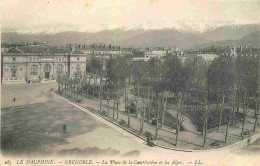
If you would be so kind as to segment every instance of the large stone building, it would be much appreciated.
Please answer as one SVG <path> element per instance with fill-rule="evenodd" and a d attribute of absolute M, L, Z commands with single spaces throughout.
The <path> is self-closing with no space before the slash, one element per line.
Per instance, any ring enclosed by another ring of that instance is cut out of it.
<path fill-rule="evenodd" d="M 155 58 L 160 59 L 164 57 L 168 54 L 173 55 L 175 55 L 179 57 L 184 56 L 183 51 L 179 49 L 175 48 L 175 49 L 160 47 L 155 47 L 153 48 L 147 48 L 143 50 L 141 50 L 138 52 L 137 53 L 139 54 L 135 54 L 133 58 L 134 61 L 148 61 L 152 58 Z M 140 53 L 141 52 L 143 53 Z"/>
<path fill-rule="evenodd" d="M 116 46 L 101 44 L 91 44 L 93 45 L 77 44 L 79 45 L 74 45 L 75 47 L 76 48 L 88 55 L 95 56 L 97 58 L 103 58 L 107 59 L 115 57 L 123 56 L 132 55 L 132 49 L 130 48 L 121 48 L 120 46 Z"/>
<path fill-rule="evenodd" d="M 63 74 L 67 73 L 71 76 L 78 72 L 86 72 L 86 61 L 91 57 L 85 54 L 81 51 L 73 47 L 63 48 L 59 48 L 51 47 L 44 45 L 29 45 L 31 46 L 13 47 L 9 48 L 9 49 L 2 53 L 2 77 L 3 81 L 8 81 L 13 80 L 29 82 L 55 79 L 59 74 Z"/>

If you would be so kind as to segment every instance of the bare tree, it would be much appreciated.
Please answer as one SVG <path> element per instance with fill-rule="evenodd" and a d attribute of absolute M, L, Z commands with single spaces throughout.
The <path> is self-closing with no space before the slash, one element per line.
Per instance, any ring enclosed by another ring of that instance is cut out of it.
<path fill-rule="evenodd" d="M 222 104 L 220 106 L 220 110 L 219 121 L 218 128 L 219 130 L 222 122 L 222 116 L 225 102 L 225 97 L 223 93 L 222 100 Z"/>
<path fill-rule="evenodd" d="M 205 92 L 204 96 L 205 102 L 204 110 L 205 109 L 204 117 L 204 121 L 203 130 L 204 136 L 203 147 L 205 147 L 207 135 L 207 130 L 208 126 L 207 128 L 208 124 L 208 110 L 209 112 L 208 103 L 207 95 Z"/>
<path fill-rule="evenodd" d="M 162 122 L 161 123 L 163 127 L 164 124 L 165 113 L 167 110 L 166 111 L 167 107 L 167 104 L 168 94 L 166 91 L 163 96 L 164 107 L 162 117 Z M 164 98 L 165 98 L 165 99 L 164 100 Z"/>
<path fill-rule="evenodd" d="M 175 145 L 177 146 L 178 142 L 178 139 L 180 127 L 180 116 L 181 104 L 183 96 L 181 93 L 179 98 L 178 96 L 179 101 L 178 102 L 177 112 L 177 116 L 176 131 L 176 141 Z"/>

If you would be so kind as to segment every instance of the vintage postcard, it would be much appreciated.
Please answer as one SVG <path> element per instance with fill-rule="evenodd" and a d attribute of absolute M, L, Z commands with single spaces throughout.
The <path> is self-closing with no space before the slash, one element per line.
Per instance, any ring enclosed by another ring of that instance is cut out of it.
<path fill-rule="evenodd" d="M 255 166 L 260 164 L 260 42 L 260 0 L 0 0 L 1 24 L 1 142 L 0 166 L 44 166 L 48 165 L 67 166 L 77 165 L 100 166 L 120 165 L 127 166 L 143 165 L 152 166 L 164 165 L 173 166 Z"/>

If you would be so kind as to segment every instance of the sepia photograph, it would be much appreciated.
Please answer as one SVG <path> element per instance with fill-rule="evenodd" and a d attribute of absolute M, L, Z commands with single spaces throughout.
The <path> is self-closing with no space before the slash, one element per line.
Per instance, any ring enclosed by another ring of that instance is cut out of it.
<path fill-rule="evenodd" d="M 201 166 L 257 166 L 260 162 L 260 0 L 255 0 L 0 0 L 1 24 L 1 115 L 0 165 L 6 166 L 81 165 L 98 166 L 119 165 L 132 166 L 136 165 Z"/>

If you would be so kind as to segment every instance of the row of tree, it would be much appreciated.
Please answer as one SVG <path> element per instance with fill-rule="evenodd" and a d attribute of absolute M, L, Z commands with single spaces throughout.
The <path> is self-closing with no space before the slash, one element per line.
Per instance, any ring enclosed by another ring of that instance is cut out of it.
<path fill-rule="evenodd" d="M 259 93 L 258 87 L 259 77 L 259 58 L 249 58 L 239 57 L 235 59 L 222 57 L 218 57 L 209 65 L 200 57 L 193 57 L 186 59 L 184 63 L 176 56 L 168 55 L 163 59 L 157 59 L 153 58 L 146 62 L 145 61 L 133 62 L 129 59 L 122 57 L 109 59 L 106 63 L 106 69 L 104 72 L 101 68 L 101 64 L 99 59 L 93 58 L 92 59 L 88 68 L 90 73 L 95 74 L 100 73 L 106 80 L 106 81 L 111 83 L 110 88 L 113 92 L 122 90 L 127 83 L 133 84 L 136 93 L 139 87 L 146 87 L 152 91 L 151 94 L 155 94 L 155 99 L 161 93 L 169 92 L 174 98 L 177 104 L 178 100 L 178 96 L 182 95 L 186 104 L 192 104 L 196 103 L 196 106 L 201 105 L 205 102 L 205 94 L 207 99 L 208 104 L 216 103 L 218 109 L 221 103 L 228 103 L 232 102 L 238 112 L 241 105 L 245 113 L 249 106 L 256 108 L 258 103 Z M 144 94 L 147 98 L 148 91 Z M 256 110 L 254 114 L 258 114 Z"/>
<path fill-rule="evenodd" d="M 218 127 L 226 120 L 228 125 L 230 120 L 234 123 L 237 115 L 242 115 L 242 122 L 244 127 L 248 107 L 255 108 L 256 123 L 257 121 L 259 105 L 259 92 L 258 88 L 259 78 L 259 58 L 249 58 L 239 57 L 235 59 L 220 57 L 216 58 L 211 64 L 207 64 L 201 57 L 192 57 L 187 59 L 183 62 L 176 56 L 168 55 L 162 59 L 151 58 L 148 62 L 142 61 L 134 62 L 130 59 L 126 57 L 111 58 L 106 60 L 99 59 L 92 57 L 87 67 L 87 73 L 73 78 L 79 85 L 74 86 L 77 91 L 89 94 L 96 94 L 91 97 L 99 96 L 100 102 L 100 111 L 102 104 L 102 100 L 107 100 L 108 104 L 112 100 L 114 100 L 113 115 L 114 118 L 114 110 L 118 110 L 119 98 L 123 95 L 125 95 L 125 108 L 130 108 L 126 104 L 128 97 L 127 87 L 133 87 L 133 92 L 136 97 L 135 110 L 136 117 L 139 112 L 138 103 L 139 98 L 144 98 L 149 102 L 148 109 L 141 114 L 144 119 L 151 116 L 151 106 L 155 102 L 156 114 L 155 112 L 156 125 L 158 125 L 158 119 L 163 126 L 164 117 L 167 106 L 167 101 L 177 104 L 177 126 L 179 126 L 183 120 L 183 108 L 192 110 L 194 107 L 196 112 L 200 113 L 188 117 L 202 119 L 203 131 L 204 136 L 206 139 L 206 132 L 209 127 L 213 121 L 218 121 Z M 228 113 L 223 112 L 226 107 L 230 107 Z M 91 83 L 92 78 L 94 80 L 100 79 L 99 84 L 95 81 Z M 244 112 L 240 113 L 239 111 L 242 106 Z M 82 90 L 77 90 L 77 87 L 81 87 Z M 240 135 L 243 136 L 243 129 Z M 179 132 L 179 127 L 177 127 L 177 132 Z M 130 109 L 128 112 L 130 118 Z M 84 81 L 76 81 L 78 79 Z M 166 105 L 162 107 L 158 105 Z M 216 103 L 216 107 L 212 106 Z M 69 87 L 71 85 L 64 85 Z M 212 116 L 213 114 L 218 116 Z"/>

